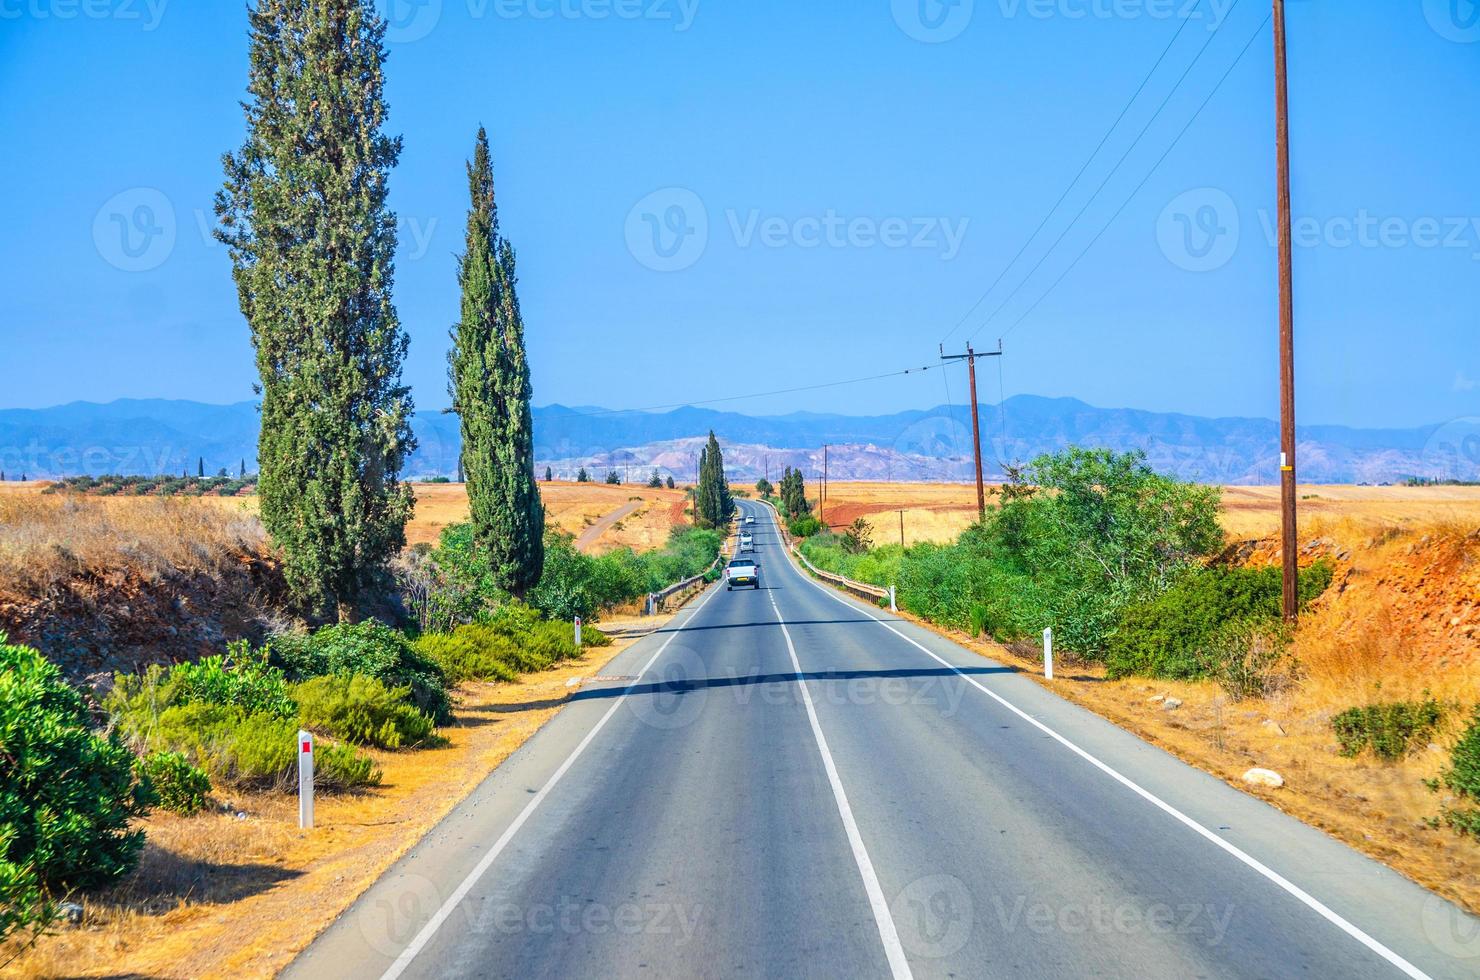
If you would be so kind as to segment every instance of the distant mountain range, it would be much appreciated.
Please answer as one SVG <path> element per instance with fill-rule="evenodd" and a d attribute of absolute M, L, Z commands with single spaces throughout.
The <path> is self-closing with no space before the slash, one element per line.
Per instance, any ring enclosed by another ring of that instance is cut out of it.
<path fill-rule="evenodd" d="M 826 444 L 830 476 L 838 479 L 964 480 L 972 475 L 970 412 L 963 404 L 870 417 L 809 413 L 762 417 L 690 407 L 660 413 L 551 405 L 534 409 L 537 466 L 568 478 L 584 465 L 598 480 L 610 469 L 624 470 L 633 479 L 645 479 L 653 467 L 680 480 L 692 480 L 699 446 L 712 428 L 726 447 L 727 472 L 747 482 L 769 472 L 773 479 L 788 465 L 816 473 Z M 113 473 L 194 473 L 203 460 L 206 473 L 254 471 L 259 418 L 254 402 L 219 405 L 173 400 L 120 400 L 104 404 L 80 402 L 39 410 L 0 409 L 0 467 L 8 480 Z M 1232 484 L 1275 483 L 1278 471 L 1278 426 L 1265 418 L 1213 418 L 1091 406 L 1075 399 L 1023 395 L 980 408 L 987 471 L 1000 478 L 1002 465 L 1073 444 L 1145 451 L 1153 467 L 1189 479 Z M 1298 429 L 1301 480 L 1312 483 L 1393 483 L 1414 476 L 1442 479 L 1480 479 L 1480 418 L 1406 429 L 1361 429 L 1338 426 L 1309 426 Z M 455 475 L 459 446 L 457 417 L 424 411 L 413 419 L 419 445 L 406 471 L 411 478 Z"/>

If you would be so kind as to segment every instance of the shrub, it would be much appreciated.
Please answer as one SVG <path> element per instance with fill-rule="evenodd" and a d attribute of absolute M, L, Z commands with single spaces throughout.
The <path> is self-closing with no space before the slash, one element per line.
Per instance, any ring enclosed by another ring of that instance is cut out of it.
<path fill-rule="evenodd" d="M 43 927 L 53 914 L 49 896 L 72 889 L 89 889 L 116 881 L 136 866 L 144 841 L 143 830 L 129 830 L 129 821 L 146 813 L 154 799 L 147 783 L 135 778 L 132 755 L 116 734 L 101 736 L 89 731 L 87 710 L 80 694 L 63 680 L 58 668 L 29 647 L 8 644 L 0 633 L 0 936 L 16 928 Z"/>
<path fill-rule="evenodd" d="M 517 679 L 518 672 L 495 650 L 477 642 L 464 632 L 470 627 L 460 627 L 451 634 L 426 634 L 414 641 L 418 652 L 439 665 L 450 683 L 456 684 L 471 680 L 512 682 Z"/>
<path fill-rule="evenodd" d="M 328 675 L 362 675 L 380 680 L 387 686 L 409 688 L 411 703 L 426 714 L 438 725 L 451 721 L 451 708 L 442 671 L 437 665 L 418 654 L 404 634 L 375 620 L 367 620 L 359 623 L 326 626 L 310 634 L 288 634 L 274 638 L 271 645 L 273 659 L 282 665 L 289 677 L 299 680 Z"/>
<path fill-rule="evenodd" d="M 1452 750 L 1450 764 L 1442 775 L 1443 782 L 1460 797 L 1480 804 L 1480 706 L 1476 706 L 1466 729 Z M 1445 818 L 1449 825 L 1460 833 L 1480 837 L 1480 808 L 1446 809 Z"/>
<path fill-rule="evenodd" d="M 1402 758 L 1420 742 L 1425 742 L 1442 720 L 1443 706 L 1427 695 L 1423 701 L 1397 701 L 1350 708 L 1333 717 L 1331 724 L 1344 756 L 1353 757 L 1368 749 L 1381 759 L 1391 761 Z"/>
<path fill-rule="evenodd" d="M 810 515 L 805 515 L 789 521 L 788 530 L 791 536 L 795 538 L 806 538 L 817 534 L 824 529 L 822 524 L 817 518 Z"/>
<path fill-rule="evenodd" d="M 174 687 L 173 696 L 177 703 L 196 702 L 240 706 L 248 712 L 264 712 L 282 717 L 290 717 L 294 712 L 294 705 L 288 694 L 286 678 L 281 670 L 269 664 L 266 651 L 253 654 L 245 640 L 228 646 L 228 655 L 207 657 L 195 663 L 182 663 L 171 668 L 169 680 Z"/>
<path fill-rule="evenodd" d="M 1207 676 L 1222 660 L 1219 649 L 1226 653 L 1231 638 L 1239 633 L 1248 634 L 1255 624 L 1275 622 L 1281 618 L 1282 584 L 1279 567 L 1249 568 L 1212 567 L 1189 569 L 1177 577 L 1163 594 L 1125 607 L 1107 643 L 1105 661 L 1111 678 L 1139 675 L 1176 679 L 1193 679 Z M 1299 573 L 1299 589 L 1302 606 L 1323 593 L 1333 579 L 1334 567 L 1324 559 Z M 1233 630 L 1220 636 L 1220 630 Z"/>
<path fill-rule="evenodd" d="M 138 760 L 138 769 L 151 784 L 162 808 L 187 816 L 192 815 L 204 807 L 211 787 L 207 773 L 190 763 L 183 753 L 171 751 L 155 751 Z"/>
<path fill-rule="evenodd" d="M 1196 655 L 1201 675 L 1211 678 L 1235 701 L 1263 697 L 1284 685 L 1293 669 L 1281 672 L 1281 665 L 1286 664 L 1290 632 L 1283 622 L 1252 622 L 1244 620 L 1232 622 L 1217 630 L 1202 644 Z"/>
<path fill-rule="evenodd" d="M 405 702 L 409 694 L 409 687 L 388 688 L 378 679 L 361 675 L 336 675 L 312 678 L 293 687 L 292 695 L 298 706 L 298 725 L 305 729 L 354 744 L 367 744 L 388 749 L 407 747 L 426 741 L 433 734 L 434 726 L 431 718 Z"/>
<path fill-rule="evenodd" d="M 432 634 L 419 638 L 416 643 L 419 652 L 440 665 L 451 680 L 490 680 L 513 681 L 519 674 L 547 669 L 552 663 L 578 655 L 571 628 L 567 623 L 539 620 L 527 607 L 511 603 L 487 622 L 459 627 L 450 634 Z M 584 630 L 583 645 L 593 647 L 608 646 L 612 640 L 595 630 Z"/>

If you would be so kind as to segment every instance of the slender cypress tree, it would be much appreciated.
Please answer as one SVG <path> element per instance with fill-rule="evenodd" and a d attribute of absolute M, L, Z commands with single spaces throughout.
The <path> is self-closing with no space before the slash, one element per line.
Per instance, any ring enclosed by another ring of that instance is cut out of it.
<path fill-rule="evenodd" d="M 701 452 L 699 482 L 696 492 L 696 522 L 702 526 L 719 527 L 727 523 L 734 512 L 733 500 L 724 471 L 722 451 L 712 430 L 706 446 Z"/>
<path fill-rule="evenodd" d="M 400 376 L 408 342 L 392 303 L 396 218 L 386 207 L 387 179 L 401 152 L 401 139 L 384 134 L 384 22 L 371 0 L 259 0 L 248 8 L 250 72 L 245 110 L 248 135 L 239 151 L 224 156 L 225 186 L 217 196 L 218 237 L 229 247 L 241 308 L 250 326 L 260 379 L 259 494 L 263 522 L 284 553 L 286 576 L 298 600 L 317 611 L 335 608 L 341 621 L 355 618 L 357 600 L 405 543 L 404 527 L 414 505 L 410 488 L 399 479 L 403 464 L 415 445 L 409 423 L 414 406 Z"/>
<path fill-rule="evenodd" d="M 543 561 L 544 512 L 535 478 L 530 374 L 524 346 L 523 327 L 517 298 L 514 249 L 499 233 L 493 174 L 486 132 L 479 127 L 473 160 L 467 166 L 470 200 L 465 245 L 458 271 L 462 292 L 461 319 L 451 330 L 452 347 L 448 356 L 452 410 L 460 416 L 464 464 L 474 538 L 485 551 L 496 585 L 519 597 L 539 582 Z"/>

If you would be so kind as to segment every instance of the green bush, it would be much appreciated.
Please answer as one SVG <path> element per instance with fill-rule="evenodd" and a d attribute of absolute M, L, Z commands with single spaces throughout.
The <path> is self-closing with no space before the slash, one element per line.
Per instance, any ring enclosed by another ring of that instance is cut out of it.
<path fill-rule="evenodd" d="M 1277 567 L 1254 568 L 1200 567 L 1186 570 L 1162 594 L 1126 607 L 1107 643 L 1105 660 L 1110 678 L 1138 675 L 1175 679 L 1193 679 L 1209 676 L 1209 667 L 1222 662 L 1217 647 L 1226 649 L 1232 634 L 1248 633 L 1254 624 L 1277 621 L 1281 618 L 1282 588 L 1281 570 Z M 1302 605 L 1323 593 L 1333 579 L 1334 567 L 1324 559 L 1299 573 L 1299 590 Z M 1218 639 L 1219 630 L 1233 629 Z"/>
<path fill-rule="evenodd" d="M 1331 724 L 1344 756 L 1353 757 L 1368 749 L 1381 759 L 1389 761 L 1400 759 L 1422 742 L 1426 742 L 1443 718 L 1443 707 L 1430 696 L 1421 701 L 1398 701 L 1348 708 L 1334 717 Z"/>
<path fill-rule="evenodd" d="M 1452 750 L 1450 764 L 1442 775 L 1443 782 L 1460 797 L 1472 803 L 1480 804 L 1480 706 L 1476 706 L 1465 731 Z M 1446 808 L 1444 816 L 1449 825 L 1459 833 L 1480 837 L 1480 808 L 1472 807 L 1462 808 Z"/>
<path fill-rule="evenodd" d="M 182 663 L 171 668 L 168 681 L 173 687 L 171 694 L 174 703 L 205 703 L 240 706 L 250 712 L 264 712 L 282 717 L 290 717 L 294 712 L 294 706 L 287 689 L 287 681 L 282 671 L 268 663 L 266 651 L 254 655 L 245 640 L 228 645 L 228 655 L 206 657 L 195 663 Z"/>
<path fill-rule="evenodd" d="M 437 665 L 418 654 L 404 634 L 375 620 L 367 620 L 359 623 L 326 626 L 312 633 L 283 635 L 273 639 L 270 646 L 273 658 L 294 681 L 329 675 L 361 675 L 378 679 L 388 686 L 409 688 L 411 703 L 438 724 L 447 724 L 451 719 L 451 706 L 442 672 Z"/>
<path fill-rule="evenodd" d="M 449 634 L 425 634 L 414 641 L 417 651 L 440 666 L 450 683 L 457 684 L 472 680 L 513 682 L 519 673 L 501 656 L 502 648 L 492 649 L 487 645 L 477 642 L 464 631 L 470 628 L 463 626 Z"/>
<path fill-rule="evenodd" d="M 131 754 L 115 732 L 103 737 L 90 731 L 88 711 L 80 693 L 64 681 L 58 668 L 28 646 L 10 645 L 0 633 L 0 936 L 18 928 L 44 927 L 53 912 L 48 897 L 74 889 L 90 889 L 116 881 L 136 866 L 144 841 L 143 830 L 129 830 L 130 821 L 145 814 L 155 799 L 147 782 L 136 778 Z"/>
<path fill-rule="evenodd" d="M 293 686 L 292 695 L 298 706 L 298 724 L 301 728 L 354 744 L 366 744 L 388 749 L 396 749 L 424 743 L 434 732 L 433 719 L 405 702 L 411 690 L 407 687 L 388 688 L 378 679 L 361 675 L 335 674 L 311 679 Z"/>
<path fill-rule="evenodd" d="M 1287 683 L 1294 672 L 1294 665 L 1289 662 L 1287 652 L 1291 637 L 1289 628 L 1281 621 L 1236 620 L 1216 630 L 1201 645 L 1196 655 L 1202 675 L 1212 679 L 1235 701 L 1263 697 Z"/>
<path fill-rule="evenodd" d="M 824 526 L 815 516 L 805 515 L 789 521 L 788 532 L 794 538 L 807 538 L 817 534 L 824 530 Z"/>
<path fill-rule="evenodd" d="M 511 603 L 486 622 L 461 626 L 449 634 L 428 634 L 415 641 L 418 651 L 441 666 L 449 678 L 455 682 L 467 680 L 489 680 L 514 681 L 519 674 L 548 669 L 553 663 L 578 655 L 570 624 L 540 620 L 526 607 Z M 596 630 L 587 628 L 583 633 L 583 645 L 590 647 L 608 646 L 612 640 Z"/>
<path fill-rule="evenodd" d="M 138 759 L 138 769 L 149 782 L 158 798 L 159 807 L 187 816 L 192 815 L 203 808 L 211 788 L 209 778 L 204 771 L 190 763 L 183 753 L 170 751 L 156 751 Z"/>

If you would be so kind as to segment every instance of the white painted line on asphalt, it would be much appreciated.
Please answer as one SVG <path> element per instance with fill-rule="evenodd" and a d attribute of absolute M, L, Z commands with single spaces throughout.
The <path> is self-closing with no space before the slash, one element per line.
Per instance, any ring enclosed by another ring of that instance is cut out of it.
<path fill-rule="evenodd" d="M 893 977 L 899 980 L 913 978 L 899 936 L 874 868 L 866 849 L 818 719 L 790 634 L 773 594 L 770 600 L 780 624 L 811 726 L 854 858 L 860 872 Z"/>
<path fill-rule="evenodd" d="M 974 678 L 862 606 L 854 603 L 821 584 L 790 564 L 796 575 L 835 600 L 865 615 L 957 674 L 970 684 L 1089 763 L 1234 857 L 1281 888 L 1402 972 L 1416 980 L 1430 980 L 1428 975 L 1289 880 L 1122 774 L 1090 753 L 980 683 Z"/>
<path fill-rule="evenodd" d="M 382 980 L 394 980 L 404 972 L 463 900 L 537 808 L 585 750 L 684 627 L 679 627 L 667 638 L 602 717 L 526 805 L 489 851 L 465 878 L 454 893 L 447 899 L 396 960 L 382 975 Z M 691 621 L 719 590 L 715 589 L 691 610 L 685 624 Z"/>

